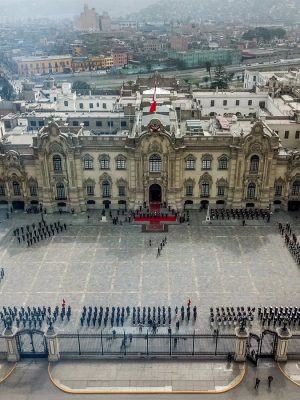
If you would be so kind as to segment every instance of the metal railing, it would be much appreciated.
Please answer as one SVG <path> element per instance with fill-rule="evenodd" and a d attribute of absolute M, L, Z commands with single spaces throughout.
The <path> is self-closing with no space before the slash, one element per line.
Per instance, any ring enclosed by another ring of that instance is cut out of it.
<path fill-rule="evenodd" d="M 181 334 L 177 333 L 163 334 L 154 334 L 147 331 L 146 333 L 134 334 L 124 332 L 123 334 L 110 334 L 106 333 L 94 334 L 58 334 L 58 338 L 60 353 L 60 357 L 69 356 L 97 356 L 101 357 L 110 356 L 153 356 L 157 357 L 162 356 L 183 356 L 188 357 L 193 356 L 207 358 L 219 357 L 224 358 L 231 354 L 235 352 L 236 335 L 212 334 Z"/>

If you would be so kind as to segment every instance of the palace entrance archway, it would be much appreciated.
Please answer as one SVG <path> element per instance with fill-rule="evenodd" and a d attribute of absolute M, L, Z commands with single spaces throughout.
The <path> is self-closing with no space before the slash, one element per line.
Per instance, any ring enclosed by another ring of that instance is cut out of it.
<path fill-rule="evenodd" d="M 160 185 L 156 184 L 152 184 L 149 188 L 149 202 L 161 202 L 162 200 L 162 190 Z"/>

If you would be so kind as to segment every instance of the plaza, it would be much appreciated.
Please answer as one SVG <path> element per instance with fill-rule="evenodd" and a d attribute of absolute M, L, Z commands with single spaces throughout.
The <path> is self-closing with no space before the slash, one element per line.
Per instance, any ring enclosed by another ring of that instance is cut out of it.
<path fill-rule="evenodd" d="M 166 234 L 142 233 L 140 225 L 132 224 L 113 225 L 109 218 L 107 223 L 100 222 L 100 213 L 91 211 L 89 221 L 85 213 L 77 215 L 63 214 L 45 215 L 46 222 L 59 221 L 67 223 L 67 230 L 28 248 L 26 244 L 20 245 L 12 233 L 13 228 L 41 220 L 39 214 L 12 213 L 8 221 L 2 213 L 1 226 L 0 266 L 4 267 L 5 275 L 0 285 L 0 304 L 7 306 L 60 306 L 63 297 L 72 308 L 72 315 L 69 323 L 65 321 L 57 324 L 58 331 L 73 332 L 79 329 L 92 332 L 99 328 L 80 328 L 79 318 L 83 306 L 132 306 L 171 306 L 173 311 L 176 306 L 186 305 L 189 297 L 198 310 L 197 321 L 183 322 L 180 329 L 186 332 L 209 332 L 209 306 L 281 306 L 298 305 L 300 298 L 298 287 L 299 268 L 290 254 L 276 226 L 277 219 L 284 222 L 293 218 L 286 213 L 276 213 L 269 223 L 262 220 L 248 221 L 244 228 L 240 221 L 213 221 L 211 225 L 205 222 L 205 212 L 190 211 L 190 223 L 170 225 L 166 244 L 160 257 L 157 257 L 157 246 Z M 292 225 L 297 233 L 297 218 Z M 112 331 L 109 325 L 105 330 Z M 227 327 L 224 331 L 234 330 Z M 152 246 L 148 246 L 151 238 Z"/>

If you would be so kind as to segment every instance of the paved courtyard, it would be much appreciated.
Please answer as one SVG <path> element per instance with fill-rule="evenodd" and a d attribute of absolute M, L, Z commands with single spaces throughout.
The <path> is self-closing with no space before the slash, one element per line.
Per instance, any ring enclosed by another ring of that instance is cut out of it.
<path fill-rule="evenodd" d="M 0 266 L 5 268 L 5 275 L 0 285 L 0 304 L 8 306 L 50 306 L 60 305 L 63 298 L 71 305 L 73 312 L 70 323 L 57 324 L 58 329 L 72 332 L 80 326 L 78 313 L 83 305 L 100 306 L 176 306 L 186 305 L 189 297 L 199 310 L 196 324 L 190 322 L 185 328 L 189 331 L 207 332 L 209 328 L 209 307 L 221 305 L 229 306 L 300 305 L 300 294 L 299 289 L 300 271 L 286 247 L 276 228 L 274 219 L 269 225 L 263 221 L 251 221 L 244 227 L 237 221 L 220 223 L 214 221 L 211 226 L 204 223 L 205 213 L 191 212 L 191 224 L 170 226 L 167 234 L 167 244 L 163 249 L 161 257 L 157 257 L 157 246 L 165 234 L 141 233 L 141 226 L 124 224 L 120 226 L 99 222 L 99 213 L 92 214 L 89 223 L 85 214 L 77 216 L 67 215 L 46 216 L 47 221 L 65 221 L 69 224 L 67 230 L 29 248 L 19 244 L 12 234 L 12 228 L 41 220 L 40 216 L 15 213 L 7 221 L 3 212 L 0 216 Z M 281 213 L 282 220 L 288 217 Z M 153 247 L 148 247 L 151 238 Z"/>

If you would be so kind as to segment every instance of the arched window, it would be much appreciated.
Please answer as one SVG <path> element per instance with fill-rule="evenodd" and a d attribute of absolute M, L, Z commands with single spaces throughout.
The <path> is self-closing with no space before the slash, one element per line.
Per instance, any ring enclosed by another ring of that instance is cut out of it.
<path fill-rule="evenodd" d="M 219 159 L 219 164 L 218 166 L 220 170 L 227 170 L 228 168 L 228 161 L 227 157 L 223 156 Z"/>
<path fill-rule="evenodd" d="M 259 157 L 257 155 L 253 155 L 250 160 L 250 172 L 253 173 L 257 173 L 259 168 Z"/>
<path fill-rule="evenodd" d="M 124 170 L 126 167 L 126 163 L 125 165 L 126 160 L 124 156 L 120 155 L 116 158 L 116 169 L 119 170 Z"/>
<path fill-rule="evenodd" d="M 209 197 L 209 183 L 207 182 L 203 182 L 201 185 L 201 197 Z"/>
<path fill-rule="evenodd" d="M 17 181 L 13 181 L 13 185 L 12 183 L 13 189 L 13 194 L 16 196 L 20 196 L 21 194 L 21 190 L 20 185 Z"/>
<path fill-rule="evenodd" d="M 62 200 L 66 198 L 65 192 L 65 188 L 63 183 L 57 183 L 56 188 L 57 196 L 57 200 Z"/>
<path fill-rule="evenodd" d="M 252 183 L 249 183 L 247 190 L 247 198 L 250 199 L 255 199 L 256 191 L 256 187 L 255 183 L 251 182 Z"/>
<path fill-rule="evenodd" d="M 150 156 L 149 161 L 149 171 L 152 172 L 156 173 L 157 172 L 161 172 L 161 158 L 158 154 L 154 154 Z"/>
<path fill-rule="evenodd" d="M 212 160 L 212 156 L 207 154 L 202 157 L 202 170 L 210 170 L 211 168 Z"/>
<path fill-rule="evenodd" d="M 103 197 L 110 197 L 111 193 L 110 186 L 110 182 L 108 180 L 104 180 L 102 184 L 102 191 Z"/>
<path fill-rule="evenodd" d="M 105 170 L 109 169 L 109 163 L 110 159 L 108 155 L 104 154 L 100 156 L 100 168 L 101 170 Z"/>
<path fill-rule="evenodd" d="M 59 172 L 57 171 L 62 171 L 62 164 L 61 157 L 58 155 L 54 155 L 53 158 L 53 165 L 54 171 Z"/>
<path fill-rule="evenodd" d="M 186 159 L 186 169 L 189 170 L 194 170 L 195 168 L 195 159 L 193 155 L 188 155 Z"/>
<path fill-rule="evenodd" d="M 93 169 L 93 159 L 89 154 L 85 155 L 83 160 L 84 164 L 84 168 L 85 170 L 89 170 Z"/>
<path fill-rule="evenodd" d="M 37 184 L 33 183 L 31 183 L 30 186 L 30 195 L 33 196 L 37 196 Z"/>
<path fill-rule="evenodd" d="M 295 180 L 292 186 L 292 195 L 294 196 L 298 196 L 300 191 L 300 183 L 297 179 L 296 182 Z"/>

